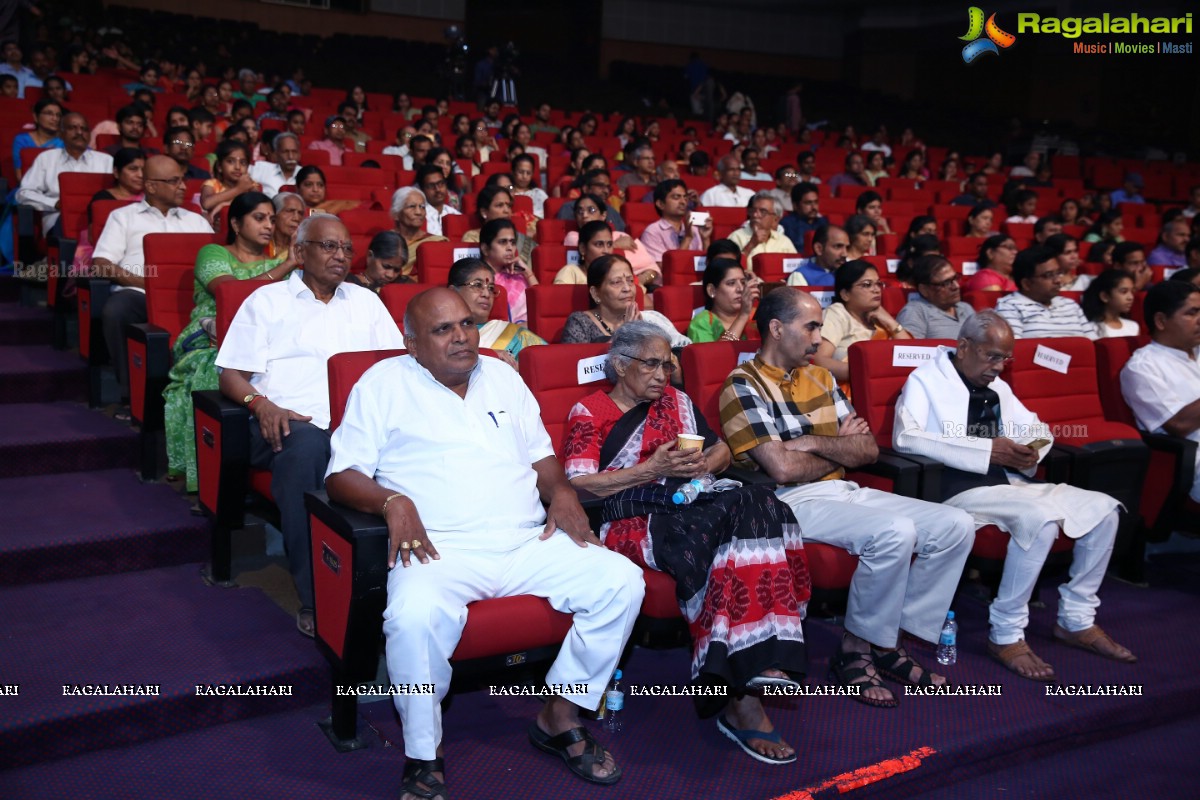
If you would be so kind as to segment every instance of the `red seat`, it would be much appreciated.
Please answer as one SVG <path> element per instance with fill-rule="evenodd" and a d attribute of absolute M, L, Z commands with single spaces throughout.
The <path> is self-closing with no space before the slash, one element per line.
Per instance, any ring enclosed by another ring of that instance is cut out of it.
<path fill-rule="evenodd" d="M 562 333 L 567 317 L 574 311 L 587 309 L 589 305 L 589 294 L 587 285 L 567 285 L 539 284 L 526 290 L 528 318 L 528 328 L 551 344 L 560 342 Z"/>
<path fill-rule="evenodd" d="M 460 241 L 449 241 L 445 242 L 429 242 L 422 244 L 416 252 L 416 276 L 421 283 L 443 286 L 447 284 L 450 270 L 454 263 L 461 258 L 479 256 L 479 245 L 475 243 L 464 243 Z M 448 217 L 448 221 L 459 217 Z"/>
<path fill-rule="evenodd" d="M 403 317 L 408 305 L 417 294 L 437 286 L 433 284 L 409 283 L 393 283 L 383 287 L 380 293 L 381 299 L 399 329 L 403 330 Z M 507 292 L 503 286 L 497 285 L 498 293 L 495 297 L 490 318 L 498 320 L 507 320 Z"/>
<path fill-rule="evenodd" d="M 575 223 L 571 221 L 554 219 L 548 210 L 546 210 L 547 218 L 538 221 L 535 239 L 539 245 L 554 244 L 562 244 L 568 231 L 575 229 Z"/>
<path fill-rule="evenodd" d="M 451 215 L 443 218 L 442 222 L 443 228 L 443 235 L 450 239 L 461 239 L 463 235 L 477 226 L 477 220 L 475 214 L 465 214 Z"/>
<path fill-rule="evenodd" d="M 791 273 L 797 270 L 804 257 L 796 254 L 778 253 L 762 253 L 754 256 L 754 271 L 764 282 L 783 282 L 787 280 Z"/>
<path fill-rule="evenodd" d="M 542 418 L 556 453 L 561 457 L 568 415 L 572 407 L 586 395 L 598 389 L 610 387 L 603 374 L 603 361 L 609 347 L 607 343 L 592 344 L 557 344 L 523 350 L 519 362 L 520 374 L 538 401 Z"/>
<path fill-rule="evenodd" d="M 542 284 L 552 284 L 558 271 L 568 264 L 579 265 L 579 254 L 577 248 L 567 248 L 560 243 L 541 244 L 532 251 L 532 267 L 537 280 Z"/>
<path fill-rule="evenodd" d="M 653 294 L 654 306 L 655 310 L 667 317 L 681 333 L 685 333 L 697 309 L 702 309 L 704 304 L 704 291 L 701 285 L 669 285 L 658 288 Z"/>
<path fill-rule="evenodd" d="M 665 285 L 685 285 L 702 280 L 706 262 L 704 251 L 682 250 L 669 250 L 664 253 L 662 261 L 664 281 Z"/>

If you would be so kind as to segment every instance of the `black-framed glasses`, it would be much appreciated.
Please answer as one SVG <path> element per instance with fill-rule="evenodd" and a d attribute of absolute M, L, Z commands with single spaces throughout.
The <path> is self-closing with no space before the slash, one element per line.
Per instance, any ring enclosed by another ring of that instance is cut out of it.
<path fill-rule="evenodd" d="M 302 244 L 315 244 L 327 255 L 334 255 L 340 247 L 346 257 L 352 257 L 354 253 L 354 248 L 352 243 L 348 242 L 345 243 L 333 240 L 323 240 L 319 241 L 313 240 L 306 240 L 299 243 Z"/>
<path fill-rule="evenodd" d="M 645 359 L 629 354 L 621 354 L 632 360 L 640 362 L 646 372 L 652 373 L 661 368 L 668 377 L 674 373 L 676 366 L 673 361 L 660 359 Z"/>
<path fill-rule="evenodd" d="M 949 289 L 958 285 L 962 277 L 957 274 L 943 281 L 931 281 L 926 284 L 936 289 Z"/>
<path fill-rule="evenodd" d="M 475 280 L 465 283 L 455 285 L 459 288 L 468 288 L 476 292 L 487 293 L 493 295 L 498 295 L 499 289 L 494 283 L 490 283 L 480 280 Z"/>

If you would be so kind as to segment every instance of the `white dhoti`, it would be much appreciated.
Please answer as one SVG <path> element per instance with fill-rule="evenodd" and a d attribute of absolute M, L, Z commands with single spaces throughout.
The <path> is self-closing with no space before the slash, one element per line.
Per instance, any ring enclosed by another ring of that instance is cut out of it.
<path fill-rule="evenodd" d="M 452 542 L 441 545 L 435 532 L 431 537 L 442 558 L 404 568 L 398 564 L 388 575 L 388 601 L 384 616 L 385 649 L 390 681 L 394 684 L 434 684 L 433 695 L 395 695 L 395 705 L 402 720 L 406 757 L 432 760 L 442 739 L 441 702 L 448 691 L 452 672 L 449 660 L 457 645 L 467 619 L 467 604 L 477 600 L 518 595 L 542 596 L 558 611 L 574 614 L 574 622 L 546 679 L 546 684 L 587 684 L 588 693 L 566 697 L 581 707 L 596 709 L 637 618 L 645 589 L 641 569 L 622 556 L 599 546 L 580 547 L 561 530 L 544 542 L 537 539 L 542 527 L 477 534 L 497 543 L 488 549 L 454 547 Z"/>
<path fill-rule="evenodd" d="M 882 648 L 896 647 L 901 629 L 928 641 L 937 641 L 974 540 L 974 524 L 969 514 L 956 509 L 867 488 L 848 481 L 823 481 L 777 490 L 777 496 L 792 508 L 805 539 L 842 548 L 861 559 L 851 582 L 845 622 L 845 630 Z"/>
<path fill-rule="evenodd" d="M 1104 578 L 1113 549 L 1118 528 L 1120 504 L 1109 495 L 1064 484 L 1031 484 L 1010 473 L 1010 485 L 989 486 L 968 490 L 946 500 L 946 504 L 971 512 L 977 526 L 994 525 L 1009 533 L 1010 537 L 1000 586 L 990 609 L 991 641 L 999 645 L 1007 645 L 1023 639 L 1029 616 L 1028 604 L 1038 576 L 1060 530 L 1075 541 L 1069 581 L 1059 586 L 1058 624 L 1070 631 L 1081 631 L 1093 626 L 1099 603 L 1098 590 Z"/>

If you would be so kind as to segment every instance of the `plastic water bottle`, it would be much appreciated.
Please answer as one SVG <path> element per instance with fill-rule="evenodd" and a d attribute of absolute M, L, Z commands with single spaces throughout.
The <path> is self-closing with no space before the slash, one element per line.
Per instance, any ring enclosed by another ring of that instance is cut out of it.
<path fill-rule="evenodd" d="M 606 731 L 610 733 L 621 733 L 624 729 L 624 718 L 623 711 L 624 693 L 620 687 L 620 682 L 623 676 L 622 670 L 616 669 L 612 681 L 605 694 L 605 701 L 606 711 L 603 724 Z"/>
<path fill-rule="evenodd" d="M 956 643 L 957 633 L 957 624 L 954 611 L 949 611 L 945 622 L 940 634 L 939 641 L 936 651 L 936 657 L 939 664 L 944 665 L 955 665 L 957 658 L 957 647 Z"/>
<path fill-rule="evenodd" d="M 672 495 L 672 499 L 675 504 L 679 505 L 692 503 L 701 493 L 711 492 L 716 482 L 715 476 L 708 473 L 683 485 Z"/>

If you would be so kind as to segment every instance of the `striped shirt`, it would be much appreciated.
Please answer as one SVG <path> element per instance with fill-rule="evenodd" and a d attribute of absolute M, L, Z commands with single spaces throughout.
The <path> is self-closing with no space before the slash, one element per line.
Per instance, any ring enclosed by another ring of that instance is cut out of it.
<path fill-rule="evenodd" d="M 1097 337 L 1095 326 L 1087 320 L 1080 306 L 1072 300 L 1056 295 L 1048 307 L 1020 293 L 1014 293 L 1001 298 L 996 305 L 996 310 L 1011 326 L 1015 338 L 1085 337 L 1094 341 Z"/>
<path fill-rule="evenodd" d="M 734 369 L 723 385 L 719 402 L 722 431 L 736 462 L 742 466 L 756 467 L 748 452 L 762 444 L 775 441 L 789 441 L 807 435 L 837 436 L 840 422 L 854 410 L 829 371 L 814 365 L 800 367 L 788 374 L 757 356 Z M 845 470 L 840 467 L 821 477 L 821 481 L 843 478 Z"/>

